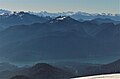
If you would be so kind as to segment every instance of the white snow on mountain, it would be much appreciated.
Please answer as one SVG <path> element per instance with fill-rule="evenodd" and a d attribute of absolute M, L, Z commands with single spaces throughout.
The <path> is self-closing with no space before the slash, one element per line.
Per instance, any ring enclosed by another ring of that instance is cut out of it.
<path fill-rule="evenodd" d="M 37 12 L 33 12 L 29 11 L 28 13 L 33 14 L 40 16 L 49 16 L 53 17 L 64 16 L 70 16 L 74 14 L 75 14 L 75 12 L 67 11 L 69 12 L 64 12 L 52 13 L 45 11 Z"/>
<path fill-rule="evenodd" d="M 35 12 L 29 11 L 25 11 L 25 12 L 36 15 L 42 17 L 40 16 L 44 17 L 49 16 L 53 18 L 60 16 L 69 16 L 77 20 L 81 19 L 88 20 L 94 19 L 97 18 L 109 18 L 115 20 L 119 20 L 120 22 L 120 14 L 116 14 L 104 13 L 90 13 L 78 11 L 79 12 L 66 11 L 68 12 L 61 12 L 53 13 L 45 11 Z M 5 14 L 9 15 L 15 13 L 12 11 L 0 9 L 0 15 L 7 15 Z M 17 13 L 19 13 L 18 11 Z"/>
<path fill-rule="evenodd" d="M 119 14 L 113 14 L 107 13 L 109 14 L 105 13 L 90 13 L 78 11 L 79 12 L 74 12 L 70 11 L 64 12 L 53 13 L 45 11 L 38 12 L 34 12 L 28 11 L 28 13 L 33 14 L 40 16 L 49 16 L 53 17 L 62 16 L 69 16 L 76 15 L 89 16 L 95 16 L 100 15 L 107 16 L 105 15 L 114 16 Z"/>
<path fill-rule="evenodd" d="M 85 77 L 75 78 L 72 79 L 120 79 L 120 74 L 110 74 L 106 75 L 102 75 L 92 76 Z"/>
<path fill-rule="evenodd" d="M 57 20 L 63 20 L 67 17 L 59 17 L 61 18 L 57 18 Z"/>
<path fill-rule="evenodd" d="M 11 11 L 0 9 L 0 15 L 11 14 Z"/>
<path fill-rule="evenodd" d="M 30 11 L 26 11 L 24 12 L 28 12 L 28 13 L 37 15 L 42 16 L 49 16 L 54 17 L 61 16 L 65 16 L 78 15 L 91 16 L 103 15 L 116 16 L 114 15 L 120 16 L 120 14 L 113 14 L 107 13 L 109 14 L 105 13 L 90 13 L 78 11 L 79 12 L 66 11 L 68 12 L 61 12 L 53 13 L 45 11 L 35 12 Z M 0 10 L 0 14 L 9 13 L 13 13 L 15 12 L 7 10 L 1 9 Z"/>
<path fill-rule="evenodd" d="M 78 11 L 79 12 L 70 12 L 72 11 L 65 12 L 51 13 L 46 11 L 36 12 L 31 12 L 29 11 L 28 13 L 36 15 L 45 17 L 48 16 L 52 17 L 53 18 L 60 16 L 70 16 L 75 19 L 78 20 L 78 19 L 82 19 L 89 20 L 97 18 L 109 18 L 115 20 L 120 20 L 119 18 L 120 16 L 119 14 L 115 14 L 105 13 L 90 13 Z"/>

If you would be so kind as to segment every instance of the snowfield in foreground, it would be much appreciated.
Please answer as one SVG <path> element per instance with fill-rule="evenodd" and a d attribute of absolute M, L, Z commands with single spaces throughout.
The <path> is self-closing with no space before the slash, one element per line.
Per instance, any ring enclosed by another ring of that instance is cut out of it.
<path fill-rule="evenodd" d="M 102 75 L 92 76 L 86 77 L 76 78 L 72 78 L 75 79 L 120 79 L 120 74 L 110 74 L 108 75 Z"/>

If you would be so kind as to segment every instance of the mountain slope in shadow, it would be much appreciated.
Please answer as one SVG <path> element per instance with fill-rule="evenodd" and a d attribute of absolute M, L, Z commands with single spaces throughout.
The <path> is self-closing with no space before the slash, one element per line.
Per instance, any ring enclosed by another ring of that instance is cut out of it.
<path fill-rule="evenodd" d="M 39 63 L 31 67 L 27 68 L 18 69 L 11 71 L 5 71 L 0 73 L 0 78 L 3 79 L 9 79 L 11 76 L 11 79 L 17 79 L 21 78 L 26 79 L 28 76 L 28 79 L 30 78 L 31 79 L 68 79 L 75 76 L 75 75 L 69 72 L 64 70 L 50 65 L 45 63 Z"/>

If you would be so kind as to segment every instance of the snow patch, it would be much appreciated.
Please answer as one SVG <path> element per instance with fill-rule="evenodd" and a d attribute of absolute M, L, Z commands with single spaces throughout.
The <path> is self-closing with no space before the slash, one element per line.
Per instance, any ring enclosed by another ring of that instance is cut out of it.
<path fill-rule="evenodd" d="M 91 76 L 85 77 L 75 78 L 71 78 L 74 79 L 120 79 L 120 74 L 109 74 L 107 75 L 103 75 Z"/>
<path fill-rule="evenodd" d="M 56 19 L 58 20 L 63 20 L 67 17 L 60 17 L 58 18 Z"/>

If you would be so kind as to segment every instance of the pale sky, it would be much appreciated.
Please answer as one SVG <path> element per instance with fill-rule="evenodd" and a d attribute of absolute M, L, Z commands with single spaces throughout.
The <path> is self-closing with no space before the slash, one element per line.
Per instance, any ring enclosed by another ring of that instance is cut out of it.
<path fill-rule="evenodd" d="M 41 11 L 56 12 L 61 12 L 65 11 L 63 12 L 70 11 L 80 11 L 92 13 L 114 13 L 112 14 L 119 13 L 120 15 L 120 0 L 0 0 L 0 7 L 1 9 L 5 9 L 15 11 Z"/>

